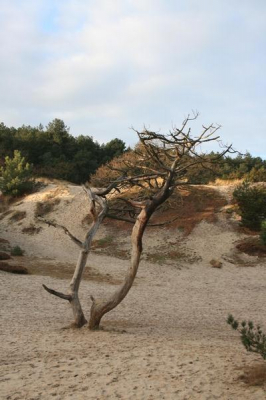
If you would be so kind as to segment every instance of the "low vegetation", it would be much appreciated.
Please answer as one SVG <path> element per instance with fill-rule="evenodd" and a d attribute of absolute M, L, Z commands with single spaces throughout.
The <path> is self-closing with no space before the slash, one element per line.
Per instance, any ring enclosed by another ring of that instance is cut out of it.
<path fill-rule="evenodd" d="M 242 239 L 240 242 L 236 243 L 236 248 L 241 252 L 245 253 L 251 256 L 256 256 L 260 258 L 262 257 L 266 257 L 266 246 L 261 240 L 258 236 L 253 236 Z"/>
<path fill-rule="evenodd" d="M 233 195 L 237 203 L 239 208 L 239 212 L 241 216 L 241 224 L 249 229 L 259 231 L 261 227 L 262 222 L 266 219 L 266 188 L 263 186 L 255 186 L 246 181 L 241 184 L 234 190 Z"/>
<path fill-rule="evenodd" d="M 261 329 L 260 325 L 255 326 L 252 321 L 245 321 L 245 320 L 240 323 L 230 314 L 227 319 L 227 322 L 232 328 L 240 333 L 241 341 L 247 351 L 257 353 L 266 361 L 266 336 Z"/>
<path fill-rule="evenodd" d="M 4 160 L 4 166 L 0 167 L 0 189 L 4 195 L 9 195 L 15 197 L 22 195 L 29 192 L 33 189 L 34 183 L 32 176 L 32 169 L 29 163 L 26 162 L 25 159 L 18 150 L 15 150 L 13 156 L 13 157 L 6 156 Z"/>
<path fill-rule="evenodd" d="M 22 233 L 30 235 L 34 235 L 39 233 L 42 229 L 42 227 L 37 227 L 33 224 L 28 225 L 30 226 L 25 227 L 22 229 Z"/>
<path fill-rule="evenodd" d="M 24 249 L 23 251 L 20 246 L 17 245 L 11 248 L 11 255 L 14 256 L 23 256 L 24 253 Z"/>
<path fill-rule="evenodd" d="M 239 378 L 244 383 L 249 386 L 265 386 L 266 382 L 266 364 L 264 363 L 262 364 L 249 366 L 244 367 L 244 371 Z"/>
<path fill-rule="evenodd" d="M 262 242 L 266 247 L 266 220 L 264 220 L 263 222 L 262 220 L 261 227 L 261 232 L 260 237 Z"/>
<path fill-rule="evenodd" d="M 53 199 L 42 202 L 37 202 L 35 212 L 35 216 L 37 217 L 41 217 L 47 214 L 48 214 L 54 210 L 54 207 L 60 203 L 60 199 L 58 197 L 57 199 Z"/>
<path fill-rule="evenodd" d="M 53 211 L 55 207 L 59 204 L 61 200 L 59 196 L 63 193 L 65 189 L 62 187 L 58 187 L 57 189 L 53 191 L 46 195 L 43 201 L 37 202 L 35 212 L 35 217 L 42 217 L 48 214 Z"/>
<path fill-rule="evenodd" d="M 22 220 L 26 218 L 26 211 L 16 211 L 10 216 L 9 221 L 13 222 L 17 222 Z"/>

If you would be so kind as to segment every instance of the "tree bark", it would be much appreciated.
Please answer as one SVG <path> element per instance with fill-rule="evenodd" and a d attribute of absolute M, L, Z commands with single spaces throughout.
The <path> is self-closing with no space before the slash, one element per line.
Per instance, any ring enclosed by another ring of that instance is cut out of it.
<path fill-rule="evenodd" d="M 107 201 L 93 194 L 91 190 L 83 188 L 87 193 L 90 200 L 90 212 L 93 218 L 93 223 L 90 229 L 86 235 L 84 242 L 82 244 L 81 242 L 77 243 L 77 238 L 75 241 L 81 248 L 79 256 L 72 279 L 70 283 L 69 290 L 68 294 L 64 294 L 49 288 L 44 285 L 43 286 L 46 291 L 56 296 L 69 301 L 74 317 L 74 321 L 72 325 L 79 328 L 86 324 L 87 321 L 84 315 L 80 302 L 78 293 L 82 277 L 87 261 L 92 241 L 95 235 L 99 228 L 102 221 L 105 217 L 107 213 Z M 96 202 L 102 207 L 101 212 L 97 215 L 95 203 Z M 73 241 L 73 235 L 70 235 L 69 231 L 65 227 L 59 226 L 64 229 Z"/>
<path fill-rule="evenodd" d="M 171 193 L 169 189 L 170 179 L 169 179 L 161 190 L 153 199 L 146 202 L 146 206 L 143 208 L 138 216 L 133 228 L 131 238 L 132 249 L 131 256 L 131 261 L 124 281 L 117 291 L 106 300 L 102 299 L 96 299 L 92 298 L 93 303 L 92 303 L 89 322 L 89 329 L 94 330 L 99 329 L 100 323 L 103 316 L 108 312 L 115 308 L 126 296 L 132 286 L 138 270 L 142 249 L 142 240 L 145 229 L 151 216 L 160 204 L 161 204 L 168 198 Z"/>
<path fill-rule="evenodd" d="M 70 303 L 72 310 L 74 318 L 74 322 L 73 325 L 79 328 L 86 324 L 87 321 L 84 315 L 79 299 L 78 293 L 80 284 L 82 277 L 83 272 L 86 265 L 87 260 L 88 256 L 88 251 L 84 250 L 81 250 L 77 263 L 73 277 L 70 284 L 70 288 L 71 298 Z"/>
<path fill-rule="evenodd" d="M 92 304 L 89 322 L 89 329 L 94 330 L 98 329 L 100 324 L 101 318 L 108 312 L 115 308 L 125 297 L 132 286 L 133 283 L 138 270 L 138 268 L 142 251 L 142 239 L 145 227 L 148 221 L 148 217 L 147 213 L 145 209 L 143 209 L 138 216 L 133 228 L 131 238 L 132 247 L 131 260 L 125 279 L 123 283 L 119 288 L 109 299 L 105 300 L 99 299 L 97 300 L 93 299 L 93 304 Z"/>

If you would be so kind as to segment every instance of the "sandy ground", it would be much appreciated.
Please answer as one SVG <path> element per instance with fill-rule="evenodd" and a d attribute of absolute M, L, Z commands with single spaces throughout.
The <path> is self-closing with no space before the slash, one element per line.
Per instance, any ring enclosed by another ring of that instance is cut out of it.
<path fill-rule="evenodd" d="M 243 259 L 247 264 L 232 263 L 234 243 L 240 237 L 222 214 L 215 225 L 202 221 L 188 238 L 183 238 L 183 245 L 197 255 L 197 261 L 192 263 L 184 259 L 161 264 L 145 261 L 141 263 L 136 283 L 123 303 L 103 318 L 103 331 L 90 332 L 86 326 L 79 330 L 67 328 L 72 318 L 68 303 L 47 294 L 41 287 L 43 283 L 55 289 L 66 290 L 70 280 L 48 276 L 33 275 L 17 276 L 0 271 L 0 315 L 1 319 L 0 332 L 0 398 L 5 400 L 36 399 L 131 399 L 142 400 L 151 399 L 210 400 L 214 399 L 241 400 L 266 399 L 266 386 L 248 386 L 239 379 L 246 366 L 255 367 L 262 363 L 260 356 L 246 352 L 240 342 L 238 334 L 232 331 L 225 321 L 229 312 L 240 318 L 252 319 L 265 328 L 266 294 L 265 286 L 266 278 L 265 265 L 252 257 Z M 45 192 L 30 196 L 14 209 L 27 211 L 27 219 L 12 225 L 7 217 L 1 221 L 0 236 L 8 239 L 24 248 L 30 257 L 34 255 L 36 263 L 44 258 L 50 263 L 74 263 L 78 251 L 64 234 L 52 228 L 45 227 L 36 235 L 21 234 L 21 230 L 33 221 L 34 204 Z M 67 209 L 58 206 L 53 215 L 60 223 L 60 217 L 78 236 L 85 233 L 77 218 L 77 213 L 87 213 L 78 188 L 72 188 L 70 192 L 61 192 L 62 201 Z M 119 281 L 124 276 L 128 261 L 92 253 L 87 264 L 101 274 L 108 273 Z M 91 305 L 90 294 L 99 297 L 114 291 L 116 285 L 106 282 L 83 280 L 80 295 L 87 316 Z M 144 246 L 149 249 L 160 244 L 175 240 L 178 246 L 182 233 L 162 230 L 161 238 L 153 231 L 146 236 Z M 222 269 L 212 268 L 208 262 L 214 258 L 223 261 Z M 124 240 L 125 249 L 129 244 Z"/>

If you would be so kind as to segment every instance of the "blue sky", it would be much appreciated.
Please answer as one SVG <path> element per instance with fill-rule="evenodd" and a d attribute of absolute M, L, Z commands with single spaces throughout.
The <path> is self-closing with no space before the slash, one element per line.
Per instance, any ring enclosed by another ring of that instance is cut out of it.
<path fill-rule="evenodd" d="M 0 120 L 9 126 L 46 124 L 54 118 L 62 118 L 73 135 L 86 134 L 103 143 L 117 136 L 132 145 L 136 138 L 130 127 L 141 130 L 144 124 L 151 129 L 167 131 L 174 125 L 178 126 L 192 109 L 200 112 L 199 120 L 192 127 L 192 132 L 197 135 L 201 124 L 216 123 L 223 125 L 220 134 L 225 143 L 232 143 L 241 152 L 250 151 L 253 155 L 266 157 L 266 0 L 232 0 L 227 2 L 223 0 L 100 0 L 96 1 L 88 0 L 1 0 L 0 29 L 1 58 L 0 69 Z"/>

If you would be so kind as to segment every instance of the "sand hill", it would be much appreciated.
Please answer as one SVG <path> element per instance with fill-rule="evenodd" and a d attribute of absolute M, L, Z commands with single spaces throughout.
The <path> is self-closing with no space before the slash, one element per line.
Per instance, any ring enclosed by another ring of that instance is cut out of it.
<path fill-rule="evenodd" d="M 100 399 L 178 399 L 182 400 L 243 399 L 266 399 L 266 385 L 254 386 L 263 370 L 260 356 L 246 352 L 240 342 L 238 334 L 231 331 L 225 321 L 228 313 L 260 323 L 265 329 L 266 279 L 265 258 L 242 253 L 235 247 L 248 236 L 239 230 L 237 218 L 230 204 L 231 187 L 209 187 L 191 188 L 157 215 L 155 222 L 180 217 L 173 223 L 160 228 L 148 228 L 144 240 L 144 252 L 136 282 L 124 302 L 103 318 L 104 331 L 90 332 L 86 326 L 79 330 L 65 329 L 72 317 L 67 304 L 60 299 L 52 297 L 42 289 L 42 283 L 59 290 L 67 288 L 79 251 L 63 232 L 38 221 L 35 216 L 40 215 L 65 225 L 78 237 L 82 239 L 88 226 L 88 203 L 81 188 L 73 185 L 51 183 L 39 191 L 18 201 L 0 214 L 0 237 L 10 242 L 11 246 L 19 245 L 25 252 L 24 257 L 14 257 L 7 263 L 27 267 L 30 275 L 16 275 L 0 271 L 1 289 L 1 354 L 0 399 Z M 81 288 L 81 299 L 87 314 L 91 303 L 90 295 L 109 293 L 122 281 L 127 266 L 130 249 L 129 229 L 126 223 L 106 222 L 101 228 L 93 246 Z"/>

